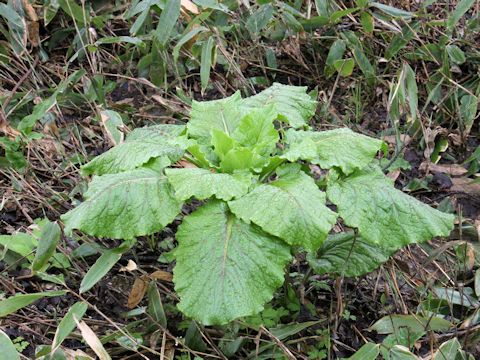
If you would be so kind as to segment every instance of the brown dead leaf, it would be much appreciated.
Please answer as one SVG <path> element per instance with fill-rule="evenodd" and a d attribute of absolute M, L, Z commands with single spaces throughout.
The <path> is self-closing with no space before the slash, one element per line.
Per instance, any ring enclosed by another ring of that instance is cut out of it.
<path fill-rule="evenodd" d="M 136 278 L 133 285 L 128 298 L 127 302 L 127 306 L 129 309 L 133 309 L 135 307 L 140 303 L 144 296 L 147 290 L 149 282 L 147 276 L 141 276 L 143 277 Z"/>
<path fill-rule="evenodd" d="M 198 167 L 194 164 L 188 161 L 184 160 L 181 160 L 176 163 L 179 167 L 184 168 L 196 168 Z"/>
<path fill-rule="evenodd" d="M 383 140 L 390 145 L 395 145 L 396 143 L 396 136 L 394 135 L 388 135 L 383 137 Z M 400 141 L 406 145 L 410 144 L 412 140 L 410 136 L 405 134 L 401 134 L 400 137 Z"/>
<path fill-rule="evenodd" d="M 149 278 L 153 280 L 159 280 L 163 281 L 172 282 L 173 278 L 173 275 L 170 273 L 166 271 L 160 270 L 158 270 L 149 275 Z"/>
<path fill-rule="evenodd" d="M 90 348 L 93 350 L 100 360 L 111 360 L 111 358 L 105 349 L 100 340 L 91 328 L 83 321 L 79 322 L 77 318 L 74 315 L 74 319 L 77 325 L 77 326 L 81 333 L 83 338 Z"/>
<path fill-rule="evenodd" d="M 122 267 L 118 270 L 121 272 L 133 272 L 133 271 L 138 269 L 138 267 L 136 263 L 132 260 L 130 259 L 125 267 Z"/>
<path fill-rule="evenodd" d="M 468 194 L 474 196 L 480 196 L 480 183 L 474 183 L 472 179 L 466 178 L 452 178 L 452 181 L 453 185 L 450 189 L 451 192 Z"/>
<path fill-rule="evenodd" d="M 195 15 L 199 14 L 199 11 L 197 5 L 195 5 L 192 1 L 188 0 L 181 0 L 181 7 L 183 12 L 188 11 Z"/>
<path fill-rule="evenodd" d="M 448 174 L 452 176 L 461 176 L 465 175 L 468 171 L 468 170 L 457 164 L 435 164 L 425 161 L 420 165 L 419 169 L 422 171 L 427 172 L 427 171 L 432 172 L 436 172 Z"/>
<path fill-rule="evenodd" d="M 401 172 L 399 169 L 392 171 L 385 175 L 388 177 L 395 181 L 396 181 L 399 176 Z"/>

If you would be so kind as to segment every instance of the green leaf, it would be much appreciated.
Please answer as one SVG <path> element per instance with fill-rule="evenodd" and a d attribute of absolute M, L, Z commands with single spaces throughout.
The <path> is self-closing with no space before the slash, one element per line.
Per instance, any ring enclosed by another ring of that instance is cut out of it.
<path fill-rule="evenodd" d="M 229 151 L 224 157 L 220 164 L 221 170 L 228 173 L 232 173 L 236 171 L 250 170 L 261 171 L 261 170 L 268 160 L 267 158 L 263 157 L 250 149 L 245 147 L 235 147 Z"/>
<path fill-rule="evenodd" d="M 456 337 L 455 337 L 441 344 L 439 348 L 435 353 L 433 357 L 433 360 L 448 360 L 457 359 L 457 356 L 462 348 L 460 343 Z M 464 359 L 464 357 L 460 357 L 460 359 Z"/>
<path fill-rule="evenodd" d="M 461 97 L 460 104 L 460 112 L 463 122 L 464 127 L 467 134 L 469 133 L 473 125 L 477 112 L 478 104 L 479 102 L 477 97 L 469 94 L 467 94 Z"/>
<path fill-rule="evenodd" d="M 324 70 L 327 76 L 328 77 L 329 77 L 334 74 L 334 63 L 337 61 L 342 59 L 344 54 L 346 50 L 346 44 L 345 40 L 337 39 L 331 46 L 328 53 L 326 61 L 325 70 Z"/>
<path fill-rule="evenodd" d="M 268 155 L 273 152 L 279 139 L 278 133 L 273 124 L 274 120 L 278 117 L 273 105 L 272 105 L 255 110 L 243 117 L 231 137 L 236 140 L 240 145 L 251 149 L 262 155 Z"/>
<path fill-rule="evenodd" d="M 420 27 L 420 22 L 413 22 L 415 23 L 405 25 L 402 29 L 402 33 L 395 35 L 385 53 L 385 58 L 388 60 L 392 59 L 395 55 L 411 41 L 415 36 L 416 30 Z"/>
<path fill-rule="evenodd" d="M 252 181 L 252 177 L 250 173 L 240 173 L 231 175 L 222 173 L 214 173 L 207 169 L 195 168 L 186 168 L 184 169 L 166 169 L 166 174 L 170 183 L 174 189 L 176 198 L 182 202 L 193 197 L 199 200 L 204 200 L 214 196 L 218 199 L 229 200 L 239 197 L 247 193 L 250 185 Z"/>
<path fill-rule="evenodd" d="M 56 246 L 61 236 L 61 230 L 57 222 L 48 222 L 43 228 L 39 238 L 38 245 L 35 257 L 32 264 L 32 271 L 39 271 L 46 266 L 48 262 L 55 252 Z"/>
<path fill-rule="evenodd" d="M 389 315 L 384 317 L 371 326 L 369 330 L 373 330 L 380 334 L 390 334 L 398 332 L 402 328 L 407 328 L 412 332 L 435 331 L 443 331 L 448 330 L 451 326 L 451 322 L 439 317 L 424 317 L 416 315 L 395 315 Z"/>
<path fill-rule="evenodd" d="M 145 44 L 141 39 L 137 37 L 125 36 L 107 36 L 109 37 L 105 37 L 101 38 L 95 42 L 95 45 L 109 44 L 126 43 L 132 44 L 140 47 L 144 47 L 146 45 Z"/>
<path fill-rule="evenodd" d="M 12 251 L 24 257 L 30 256 L 37 245 L 37 240 L 30 234 L 20 232 L 12 235 L 0 235 L 0 245 L 7 249 Z"/>
<path fill-rule="evenodd" d="M 451 12 L 447 20 L 447 25 L 448 29 L 453 30 L 453 29 L 457 24 L 466 12 L 472 7 L 475 2 L 475 0 L 462 0 L 457 3 L 457 4 L 453 12 Z"/>
<path fill-rule="evenodd" d="M 263 232 L 262 230 L 239 219 L 229 212 L 226 203 L 219 201 L 210 201 L 185 218 L 179 227 L 177 234 L 178 246 L 175 252 L 176 264 L 174 271 L 175 289 L 181 300 L 178 306 L 181 311 L 205 325 L 225 324 L 239 317 L 252 315 L 261 311 L 264 304 L 272 298 L 274 291 L 283 283 L 284 268 L 291 258 L 289 247 L 280 240 Z"/>
<path fill-rule="evenodd" d="M 248 109 L 260 108 L 270 104 L 273 105 L 274 109 L 277 113 L 280 120 L 286 122 L 295 128 L 305 126 L 315 113 L 317 102 L 307 93 L 307 87 L 292 86 L 275 83 L 273 85 L 256 95 L 245 99 L 244 106 Z"/>
<path fill-rule="evenodd" d="M 325 273 L 338 274 L 347 277 L 357 277 L 374 271 L 381 264 L 388 261 L 390 255 L 394 253 L 398 248 L 392 247 L 386 248 L 377 244 L 366 241 L 352 232 L 331 235 L 327 238 L 320 248 L 316 257 L 309 255 L 308 260 L 310 265 L 317 274 L 321 275 Z"/>
<path fill-rule="evenodd" d="M 142 138 L 137 135 L 132 139 L 127 138 L 127 141 L 116 146 L 82 166 L 81 170 L 84 175 L 97 174 L 95 175 L 113 174 L 135 169 L 142 166 L 152 159 L 160 157 L 169 159 L 171 163 L 178 161 L 182 156 L 187 146 L 179 142 L 168 142 L 162 139 L 151 137 Z"/>
<path fill-rule="evenodd" d="M 398 190 L 393 186 L 393 182 L 388 178 L 377 168 L 366 168 L 357 171 L 345 178 L 339 178 L 338 173 L 334 172 L 330 174 L 328 182 L 327 196 L 337 207 L 339 215 L 343 218 L 346 225 L 358 229 L 362 238 L 371 243 L 380 244 L 388 248 L 393 248 L 404 245 L 426 241 L 436 236 L 448 236 L 453 228 L 454 215 L 443 213 Z"/>
<path fill-rule="evenodd" d="M 1 330 L 0 331 L 0 340 L 1 358 L 7 360 L 20 360 L 20 356 L 16 350 L 15 346 L 10 339 L 8 335 Z"/>
<path fill-rule="evenodd" d="M 220 160 L 223 160 L 226 154 L 236 146 L 237 146 L 237 142 L 231 137 L 224 132 L 217 129 L 213 129 L 211 133 L 211 143 L 214 148 L 214 152 Z"/>
<path fill-rule="evenodd" d="M 185 144 L 186 142 L 178 138 L 186 131 L 186 125 L 164 124 L 157 124 L 159 125 L 148 126 L 134 129 L 133 131 L 129 133 L 127 137 L 127 141 L 141 141 L 146 139 L 150 139 L 154 140 L 159 143 L 163 142 L 177 144 Z"/>
<path fill-rule="evenodd" d="M 148 287 L 148 304 L 147 311 L 153 318 L 157 322 L 163 327 L 166 328 L 167 326 L 167 319 L 164 310 L 159 291 L 155 282 L 151 281 Z"/>
<path fill-rule="evenodd" d="M 165 177 L 150 169 L 139 169 L 121 173 L 94 177 L 87 191 L 84 195 L 85 201 L 75 208 L 62 216 L 66 226 L 65 231 L 69 232 L 74 229 L 78 229 L 89 235 L 122 239 L 129 239 L 158 232 L 168 224 L 173 221 L 180 211 L 181 203 L 176 200 L 172 190 Z"/>
<path fill-rule="evenodd" d="M 406 62 L 404 66 L 405 72 L 405 80 L 409 106 L 410 110 L 410 114 L 413 120 L 415 121 L 417 117 L 418 105 L 418 89 L 416 81 L 416 75 L 412 68 L 411 68 Z"/>
<path fill-rule="evenodd" d="M 176 44 L 174 48 L 172 54 L 173 54 L 173 58 L 175 65 L 178 61 L 180 50 L 181 48 L 192 39 L 201 32 L 208 31 L 208 28 L 207 28 L 203 26 L 202 26 L 197 27 L 192 29 L 181 37 Z"/>
<path fill-rule="evenodd" d="M 253 222 L 267 232 L 280 238 L 291 245 L 301 246 L 312 252 L 318 249 L 326 237 L 336 220 L 336 214 L 325 206 L 325 194 L 319 190 L 313 179 L 302 172 L 289 174 L 273 182 L 259 186 L 249 193 L 239 199 L 229 202 L 229 207 L 234 214 L 246 222 Z"/>
<path fill-rule="evenodd" d="M 370 343 L 366 343 L 352 356 L 347 359 L 350 360 L 376 360 L 380 352 L 380 344 Z"/>
<path fill-rule="evenodd" d="M 249 16 L 246 23 L 246 27 L 251 33 L 258 34 L 261 30 L 267 26 L 269 22 L 272 18 L 274 12 L 274 8 L 271 4 L 267 4 L 261 6 L 254 12 Z"/>
<path fill-rule="evenodd" d="M 352 73 L 354 68 L 354 64 L 355 64 L 354 60 L 350 58 L 346 59 L 342 59 L 335 61 L 334 66 L 335 69 L 339 72 L 341 76 L 346 77 L 350 76 Z"/>
<path fill-rule="evenodd" d="M 4 317 L 10 314 L 14 313 L 18 310 L 29 305 L 38 300 L 45 297 L 51 297 L 62 296 L 67 293 L 64 291 L 48 291 L 50 292 L 45 292 L 25 294 L 19 294 L 8 298 L 4 300 L 0 301 L 0 317 Z"/>
<path fill-rule="evenodd" d="M 236 92 L 235 94 L 229 97 L 219 100 L 201 102 L 193 101 L 190 116 L 190 120 L 187 125 L 189 135 L 198 139 L 200 143 L 209 144 L 212 130 L 217 129 L 229 135 L 233 133 L 243 115 L 242 110 L 242 105 L 243 101 L 241 98 L 240 92 Z"/>
<path fill-rule="evenodd" d="M 66 314 L 60 322 L 55 333 L 54 339 L 51 348 L 51 353 L 54 353 L 56 350 L 69 335 L 75 329 L 76 325 L 74 317 L 79 321 L 81 320 L 88 308 L 87 304 L 83 302 L 78 302 L 72 305 Z"/>
<path fill-rule="evenodd" d="M 210 36 L 206 42 L 202 45 L 201 59 L 200 70 L 200 77 L 201 81 L 202 93 L 207 88 L 210 77 L 210 71 L 213 63 L 213 59 L 212 50 L 214 49 L 215 41 L 214 37 Z"/>
<path fill-rule="evenodd" d="M 160 16 L 157 28 L 154 33 L 159 43 L 160 47 L 164 47 L 167 43 L 180 14 L 180 0 L 167 0 L 165 6 Z"/>
<path fill-rule="evenodd" d="M 366 11 L 363 11 L 361 14 L 360 19 L 363 29 L 368 33 L 373 33 L 374 29 L 374 18 L 371 14 Z"/>
<path fill-rule="evenodd" d="M 459 65 L 463 64 L 466 60 L 465 54 L 464 53 L 458 46 L 454 45 L 447 45 L 446 48 L 449 57 L 451 61 L 455 64 Z"/>
<path fill-rule="evenodd" d="M 101 280 L 120 259 L 123 253 L 129 249 L 129 245 L 127 244 L 122 245 L 122 246 L 104 251 L 102 255 L 98 258 L 82 280 L 80 286 L 79 294 L 85 293 Z"/>
<path fill-rule="evenodd" d="M 318 165 L 324 169 L 328 169 L 334 167 L 340 167 L 345 174 L 353 172 L 356 168 L 361 168 L 369 164 L 373 159 L 379 150 L 385 149 L 384 143 L 380 140 L 368 137 L 354 132 L 346 128 L 338 129 L 320 132 L 288 130 L 286 134 L 286 143 L 290 146 L 281 157 L 293 162 L 300 159 L 306 160 Z"/>
<path fill-rule="evenodd" d="M 374 2 L 370 2 L 370 5 L 378 9 L 391 16 L 396 17 L 405 18 L 403 19 L 408 19 L 415 16 L 415 14 L 407 11 L 403 10 L 387 5 L 380 3 Z"/>

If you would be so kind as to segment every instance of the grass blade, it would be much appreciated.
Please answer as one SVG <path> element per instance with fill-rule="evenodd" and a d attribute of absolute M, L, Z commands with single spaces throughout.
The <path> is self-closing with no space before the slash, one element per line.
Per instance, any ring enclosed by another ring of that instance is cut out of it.
<path fill-rule="evenodd" d="M 61 236 L 61 230 L 57 222 L 48 222 L 44 227 L 41 232 L 39 240 L 36 254 L 32 264 L 32 269 L 34 272 L 40 270 L 46 266 L 49 260 L 55 252 L 56 246 Z"/>
<path fill-rule="evenodd" d="M 164 9 L 161 14 L 157 28 L 155 32 L 155 35 L 161 47 L 165 46 L 176 23 L 180 14 L 180 0 L 170 0 L 167 1 Z"/>
<path fill-rule="evenodd" d="M 51 348 L 52 355 L 56 350 L 69 335 L 73 331 L 76 326 L 75 318 L 79 320 L 83 317 L 88 307 L 86 303 L 81 302 L 77 302 L 69 309 L 67 313 L 64 317 L 59 324 L 57 329 L 55 335 Z"/>

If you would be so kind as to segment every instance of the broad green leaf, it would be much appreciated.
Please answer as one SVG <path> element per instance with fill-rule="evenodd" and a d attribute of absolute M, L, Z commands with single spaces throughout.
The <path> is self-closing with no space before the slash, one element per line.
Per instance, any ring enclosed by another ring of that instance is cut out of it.
<path fill-rule="evenodd" d="M 186 129 L 186 125 L 166 124 L 157 124 L 159 125 L 148 126 L 134 129 L 133 131 L 129 133 L 127 137 L 127 141 L 139 141 L 151 139 L 156 141 L 159 143 L 165 142 L 170 143 L 175 143 L 184 144 L 185 142 L 178 138 L 184 133 Z"/>
<path fill-rule="evenodd" d="M 193 197 L 200 200 L 204 200 L 214 196 L 218 199 L 229 200 L 239 197 L 247 193 L 250 185 L 252 181 L 250 173 L 241 173 L 232 175 L 223 173 L 214 173 L 207 169 L 195 168 L 185 168 L 183 169 L 166 169 L 165 173 L 170 183 L 175 191 L 175 195 L 180 201 L 184 201 Z"/>
<path fill-rule="evenodd" d="M 219 201 L 210 201 L 185 218 L 179 228 L 176 236 L 179 244 L 175 252 L 176 264 L 174 271 L 175 289 L 181 300 L 178 306 L 181 311 L 205 325 L 225 324 L 239 317 L 252 315 L 261 311 L 265 303 L 271 299 L 275 290 L 284 282 L 284 268 L 291 258 L 289 247 L 280 240 L 264 232 L 253 225 L 247 224 L 230 213 L 226 203 Z"/>
<path fill-rule="evenodd" d="M 127 172 L 94 177 L 87 191 L 84 195 L 85 201 L 75 208 L 62 216 L 66 226 L 65 231 L 69 232 L 74 229 L 78 229 L 87 234 L 95 236 L 122 239 L 128 239 L 154 233 L 160 230 L 175 219 L 181 208 L 181 203 L 176 200 L 172 190 L 165 177 L 150 169 L 137 169 Z"/>
<path fill-rule="evenodd" d="M 463 64 L 466 60 L 465 54 L 464 53 L 458 46 L 454 45 L 447 45 L 446 48 L 449 57 L 451 61 L 455 64 L 459 65 Z"/>
<path fill-rule="evenodd" d="M 32 235 L 25 233 L 20 232 L 12 235 L 0 235 L 0 245 L 5 248 L 14 252 L 22 256 L 23 257 L 27 257 L 32 254 L 33 251 L 37 245 L 37 241 Z"/>
<path fill-rule="evenodd" d="M 64 291 L 48 291 L 50 292 L 45 292 L 25 294 L 19 294 L 0 301 L 0 318 L 16 312 L 18 310 L 29 305 L 38 300 L 45 297 L 51 297 L 62 296 L 67 293 Z"/>
<path fill-rule="evenodd" d="M 267 162 L 269 160 L 267 158 L 263 157 L 250 149 L 245 147 L 236 147 L 227 152 L 220 163 L 220 167 L 224 172 L 231 173 L 237 171 L 250 170 L 261 171 L 261 170 Z"/>
<path fill-rule="evenodd" d="M 66 314 L 60 322 L 55 333 L 54 339 L 51 348 L 51 353 L 54 353 L 56 350 L 75 328 L 76 324 L 74 319 L 74 315 L 79 322 L 84 315 L 88 308 L 87 304 L 83 302 L 78 302 L 72 305 Z"/>
<path fill-rule="evenodd" d="M 342 233 L 329 236 L 322 245 L 319 250 L 317 256 L 309 255 L 308 262 L 317 274 L 321 275 L 325 273 L 336 274 L 342 275 L 348 277 L 355 277 L 364 275 L 373 271 L 381 264 L 388 261 L 390 255 L 394 253 L 397 249 L 396 247 L 390 248 L 386 248 L 377 244 L 366 241 L 352 232 Z"/>
<path fill-rule="evenodd" d="M 313 117 L 318 103 L 307 93 L 307 87 L 292 86 L 275 83 L 272 86 L 254 96 L 244 99 L 244 107 L 251 109 L 260 108 L 267 105 L 272 104 L 278 115 L 279 119 L 291 125 L 292 127 L 297 128 L 307 125 L 309 120 Z"/>
<path fill-rule="evenodd" d="M 449 321 L 439 317 L 424 317 L 416 315 L 398 315 L 394 314 L 383 317 L 372 325 L 369 330 L 373 330 L 380 334 L 390 334 L 398 332 L 402 328 L 408 328 L 411 332 L 436 331 L 448 330 L 452 325 Z"/>
<path fill-rule="evenodd" d="M 286 143 L 290 146 L 281 157 L 293 162 L 300 159 L 310 161 L 325 169 L 339 166 L 346 175 L 352 172 L 357 168 L 361 168 L 369 164 L 373 159 L 379 150 L 385 149 L 384 143 L 380 140 L 365 136 L 354 132 L 345 127 L 340 129 L 330 130 L 321 132 L 288 130 L 286 134 Z"/>
<path fill-rule="evenodd" d="M 380 344 L 370 343 L 366 343 L 352 356 L 347 359 L 350 360 L 376 360 L 380 352 Z"/>
<path fill-rule="evenodd" d="M 456 337 L 455 337 L 441 344 L 439 348 L 435 353 L 433 357 L 433 360 L 447 360 L 458 359 L 457 355 L 458 355 L 462 347 L 460 343 Z M 461 360 L 464 357 L 460 357 Z"/>
<path fill-rule="evenodd" d="M 160 45 L 160 47 L 164 47 L 167 43 L 180 14 L 180 0 L 167 0 L 166 3 L 160 16 L 157 28 L 154 33 L 154 34 Z"/>
<path fill-rule="evenodd" d="M 410 12 L 377 2 L 370 2 L 369 4 L 374 7 L 384 12 L 389 15 L 394 17 L 398 17 L 406 19 L 408 19 L 414 16 L 415 16 L 415 14 Z"/>
<path fill-rule="evenodd" d="M 454 28 L 467 11 L 472 7 L 475 2 L 475 0 L 462 0 L 457 3 L 457 4 L 453 12 L 451 12 L 447 20 L 447 26 L 451 31 Z"/>
<path fill-rule="evenodd" d="M 50 259 L 55 253 L 56 246 L 61 236 L 61 230 L 57 222 L 49 222 L 45 224 L 39 237 L 37 250 L 32 265 L 32 271 L 38 271 L 45 267 Z"/>
<path fill-rule="evenodd" d="M 436 236 L 448 236 L 453 228 L 454 216 L 439 211 L 394 188 L 392 181 L 383 174 L 379 169 L 371 167 L 362 170 L 358 170 L 346 178 L 339 178 L 338 173 L 334 172 L 329 175 L 327 194 L 330 201 L 337 205 L 338 212 L 348 226 L 358 228 L 361 237 L 370 243 L 379 244 L 388 248 L 393 248 L 404 245 L 426 241 Z"/>
<path fill-rule="evenodd" d="M 0 345 L 1 353 L 0 358 L 7 360 L 20 360 L 20 356 L 17 351 L 14 344 L 12 342 L 7 334 L 1 330 L 0 331 Z"/>
<path fill-rule="evenodd" d="M 84 175 L 89 175 L 93 174 L 98 175 L 113 174 L 135 169 L 142 166 L 152 159 L 162 157 L 170 159 L 171 163 L 179 160 L 182 156 L 186 148 L 186 144 L 168 142 L 161 139 L 151 137 L 141 138 L 136 136 L 133 140 L 127 139 L 127 141 L 116 146 L 82 166 L 81 170 Z"/>
<path fill-rule="evenodd" d="M 209 168 L 216 168 L 215 164 L 218 164 L 218 159 L 212 148 L 206 145 L 202 145 L 195 142 L 187 148 L 189 154 L 193 155 L 199 166 Z"/>
<path fill-rule="evenodd" d="M 129 248 L 128 244 L 125 244 L 117 248 L 106 250 L 96 261 L 88 271 L 84 278 L 82 280 L 79 291 L 81 294 L 86 292 L 92 288 L 96 284 L 101 280 L 120 259 L 123 253 L 127 251 Z"/>
<path fill-rule="evenodd" d="M 213 62 L 214 57 L 212 53 L 214 49 L 215 43 L 215 38 L 211 35 L 206 42 L 202 45 L 201 59 L 200 70 L 200 78 L 201 82 L 202 92 L 207 88 L 210 77 L 210 72 Z"/>
<path fill-rule="evenodd" d="M 280 238 L 291 245 L 301 246 L 312 252 L 318 249 L 326 237 L 336 220 L 336 214 L 325 206 L 325 194 L 319 190 L 313 179 L 302 172 L 294 174 L 289 174 L 271 183 L 260 185 L 252 191 L 239 199 L 229 202 L 229 206 L 232 212 L 246 222 L 253 222 L 267 232 Z"/>
<path fill-rule="evenodd" d="M 272 105 L 255 110 L 243 117 L 231 137 L 236 140 L 240 145 L 254 150 L 261 155 L 268 155 L 273 152 L 279 139 L 279 136 L 273 124 L 274 120 L 277 118 L 277 113 L 274 109 L 273 105 Z"/>
<path fill-rule="evenodd" d="M 229 135 L 233 133 L 243 115 L 242 108 L 243 101 L 241 98 L 240 92 L 236 92 L 235 94 L 229 97 L 219 100 L 201 102 L 193 101 L 190 116 L 190 120 L 187 125 L 189 135 L 198 139 L 200 143 L 208 144 L 211 137 L 211 130 L 217 129 Z"/>
<path fill-rule="evenodd" d="M 153 318 L 158 323 L 165 328 L 167 327 L 167 319 L 164 310 L 160 294 L 156 285 L 155 281 L 150 281 L 148 288 L 148 304 L 147 311 Z"/>

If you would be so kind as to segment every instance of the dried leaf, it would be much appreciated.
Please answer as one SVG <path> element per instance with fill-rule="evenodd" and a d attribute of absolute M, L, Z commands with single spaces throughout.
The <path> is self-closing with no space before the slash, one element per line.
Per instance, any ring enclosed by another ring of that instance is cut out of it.
<path fill-rule="evenodd" d="M 111 360 L 111 358 L 103 346 L 100 340 L 90 327 L 83 321 L 80 322 L 74 317 L 76 323 L 78 328 L 81 332 L 83 338 L 88 345 L 93 350 L 100 360 Z"/>
<path fill-rule="evenodd" d="M 150 279 L 155 280 L 159 280 L 164 281 L 171 282 L 173 278 L 173 275 L 170 273 L 162 270 L 158 270 L 149 275 Z"/>
<path fill-rule="evenodd" d="M 182 11 L 188 11 L 196 15 L 200 13 L 199 12 L 198 8 L 192 1 L 188 0 L 181 0 L 181 5 Z"/>
<path fill-rule="evenodd" d="M 145 276 L 143 276 L 139 278 L 136 278 L 133 285 L 128 298 L 127 305 L 128 308 L 131 309 L 135 307 L 140 303 L 144 296 L 148 287 L 148 278 Z"/>
<path fill-rule="evenodd" d="M 138 269 L 138 267 L 136 263 L 132 260 L 128 260 L 128 262 L 126 266 L 119 269 L 120 272 L 132 272 Z"/>
<path fill-rule="evenodd" d="M 468 170 L 457 164 L 433 164 L 425 161 L 421 164 L 419 168 L 420 170 L 425 172 L 429 171 L 430 172 L 436 172 L 448 174 L 452 176 L 461 176 L 465 175 L 468 171 Z"/>

